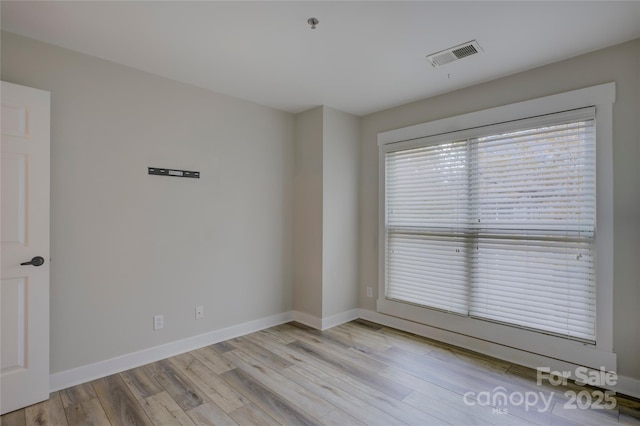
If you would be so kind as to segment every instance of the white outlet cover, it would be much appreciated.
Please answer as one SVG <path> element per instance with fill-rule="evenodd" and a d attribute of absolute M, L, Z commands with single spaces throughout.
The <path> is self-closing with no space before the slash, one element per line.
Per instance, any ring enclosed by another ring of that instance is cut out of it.
<path fill-rule="evenodd" d="M 154 330 L 162 329 L 164 324 L 163 323 L 163 315 L 155 315 L 154 318 L 154 325 L 153 323 Z"/>
<path fill-rule="evenodd" d="M 202 306 L 197 306 L 195 310 L 195 318 L 198 319 L 202 319 L 204 316 L 204 307 Z"/>

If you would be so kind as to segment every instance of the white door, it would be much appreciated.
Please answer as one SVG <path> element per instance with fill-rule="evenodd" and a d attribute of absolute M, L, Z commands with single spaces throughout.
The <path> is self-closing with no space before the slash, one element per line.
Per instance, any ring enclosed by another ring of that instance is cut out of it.
<path fill-rule="evenodd" d="M 2 81 L 0 90 L 1 108 L 1 261 L 0 304 L 0 414 L 6 413 L 48 399 L 49 393 L 49 213 L 50 159 L 50 96 L 48 92 L 8 83 Z"/>

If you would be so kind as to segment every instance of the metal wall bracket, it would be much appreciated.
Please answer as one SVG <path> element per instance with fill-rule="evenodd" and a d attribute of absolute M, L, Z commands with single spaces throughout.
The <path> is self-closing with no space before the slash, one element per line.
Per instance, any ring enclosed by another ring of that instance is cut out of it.
<path fill-rule="evenodd" d="M 199 178 L 201 173 L 197 171 L 193 171 L 179 170 L 162 168 L 148 167 L 148 175 L 158 175 L 179 177 L 194 178 Z"/>

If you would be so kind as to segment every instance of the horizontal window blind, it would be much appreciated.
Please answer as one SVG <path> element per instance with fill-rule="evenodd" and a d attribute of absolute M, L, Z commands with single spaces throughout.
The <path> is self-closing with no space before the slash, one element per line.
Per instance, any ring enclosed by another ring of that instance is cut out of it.
<path fill-rule="evenodd" d="M 555 235 L 559 233 L 593 232 L 595 220 L 595 145 L 593 119 L 532 129 L 469 140 L 473 158 L 470 164 L 470 179 L 473 187 L 470 194 L 474 208 L 474 227 L 534 231 Z"/>
<path fill-rule="evenodd" d="M 504 124 L 465 133 L 466 138 L 443 141 L 441 134 L 434 144 L 425 138 L 424 144 L 404 149 L 391 150 L 385 154 L 386 298 L 588 341 L 595 341 L 595 135 L 592 108 Z"/>
<path fill-rule="evenodd" d="M 467 167 L 468 145 L 466 141 L 462 141 L 395 152 L 387 155 L 386 191 L 387 213 L 387 225 L 393 228 L 410 227 L 444 231 L 455 229 L 460 221 L 460 215 L 468 215 L 468 202 L 465 195 L 469 190 L 469 184 Z"/>
<path fill-rule="evenodd" d="M 397 300 L 440 309 L 461 314 L 467 314 L 468 310 L 467 294 L 468 290 L 468 268 L 466 264 L 465 254 L 460 248 L 460 244 L 457 238 L 451 238 L 445 235 L 407 233 L 399 231 L 389 232 L 388 239 L 387 279 L 388 285 L 387 297 Z"/>

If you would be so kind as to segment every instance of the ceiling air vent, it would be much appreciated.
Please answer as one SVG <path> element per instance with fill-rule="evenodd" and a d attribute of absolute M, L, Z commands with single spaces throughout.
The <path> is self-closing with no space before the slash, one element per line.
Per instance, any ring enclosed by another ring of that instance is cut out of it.
<path fill-rule="evenodd" d="M 476 40 L 471 41 L 436 53 L 427 56 L 427 58 L 434 67 L 439 67 L 451 62 L 476 54 L 482 51 L 482 50 Z"/>

